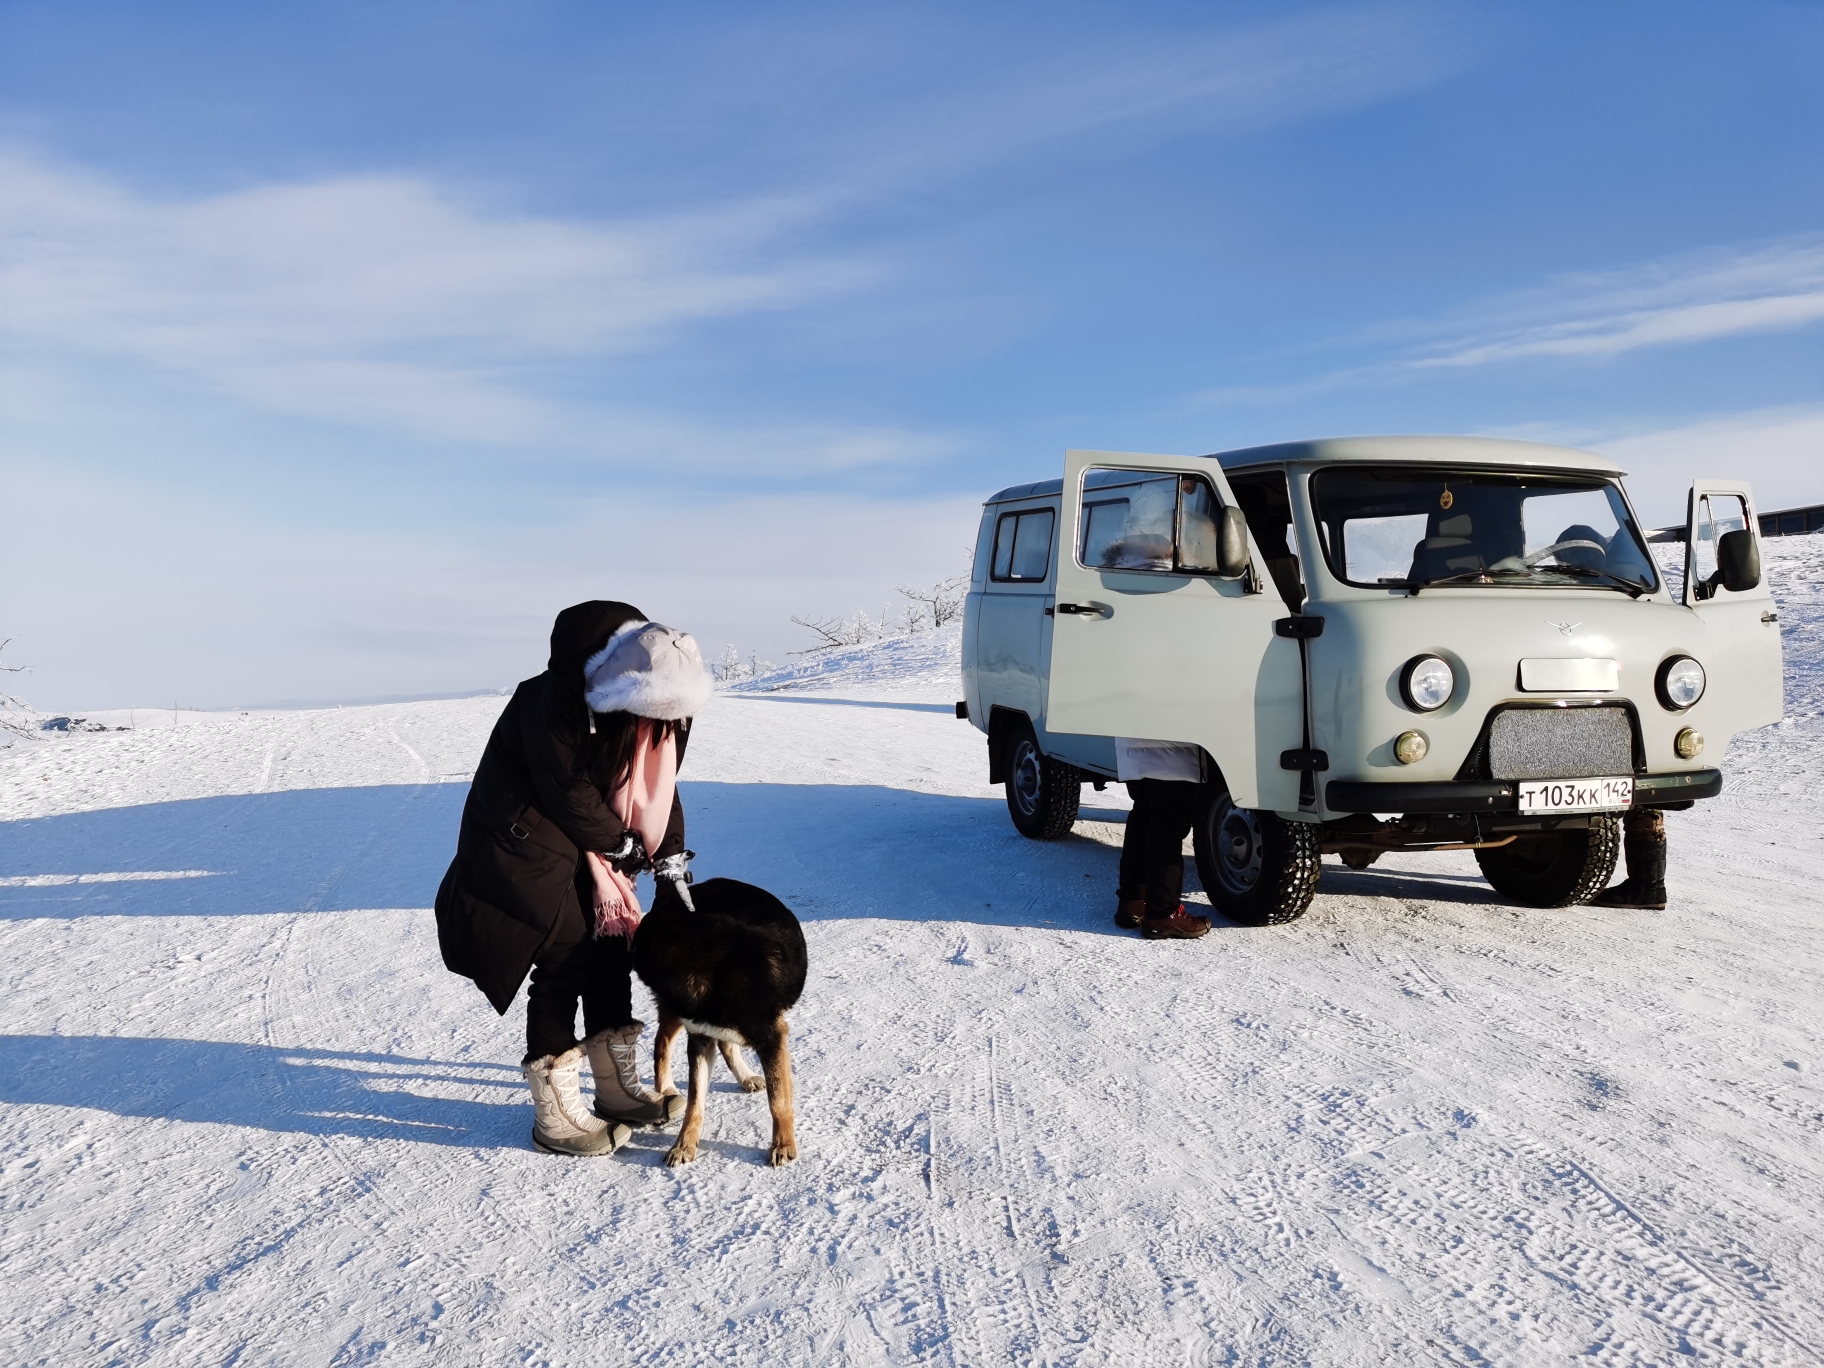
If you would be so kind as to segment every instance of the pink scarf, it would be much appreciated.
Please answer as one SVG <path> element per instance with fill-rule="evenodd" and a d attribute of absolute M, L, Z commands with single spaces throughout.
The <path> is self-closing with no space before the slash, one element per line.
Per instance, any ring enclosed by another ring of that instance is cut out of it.
<path fill-rule="evenodd" d="M 654 742 L 654 723 L 642 717 L 636 721 L 637 735 L 631 768 L 625 782 L 610 798 L 610 807 L 628 830 L 638 833 L 649 856 L 658 850 L 668 826 L 676 785 L 677 757 L 675 736 L 668 734 L 661 745 Z M 620 934 L 630 942 L 642 916 L 633 881 L 592 850 L 586 853 L 594 884 L 594 917 L 597 937 Z"/>

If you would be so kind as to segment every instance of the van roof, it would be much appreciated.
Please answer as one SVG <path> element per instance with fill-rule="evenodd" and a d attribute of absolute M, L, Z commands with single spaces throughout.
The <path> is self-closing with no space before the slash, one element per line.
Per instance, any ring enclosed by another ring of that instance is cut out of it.
<path fill-rule="evenodd" d="M 1314 439 L 1231 450 L 1210 455 L 1226 471 L 1262 465 L 1301 462 L 1401 463 L 1408 462 L 1548 468 L 1621 475 L 1626 472 L 1608 457 L 1578 449 L 1510 439 L 1464 436 L 1390 435 Z M 990 504 L 1061 494 L 1062 480 L 1055 478 L 1007 487 L 984 501 Z"/>
<path fill-rule="evenodd" d="M 1027 483 L 1006 488 L 990 496 L 984 503 L 990 504 L 1060 494 L 1062 489 L 1062 478 L 1051 479 Z"/>
<path fill-rule="evenodd" d="M 1214 457 L 1226 471 L 1256 465 L 1295 462 L 1411 462 L 1481 464 L 1565 469 L 1618 475 L 1626 473 L 1610 458 L 1578 449 L 1510 439 L 1435 435 L 1407 436 L 1391 435 L 1315 439 L 1219 452 Z"/>

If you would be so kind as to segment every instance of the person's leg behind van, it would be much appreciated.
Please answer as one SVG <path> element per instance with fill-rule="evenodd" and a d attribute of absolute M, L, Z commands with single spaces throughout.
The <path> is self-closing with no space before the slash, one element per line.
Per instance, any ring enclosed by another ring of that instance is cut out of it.
<path fill-rule="evenodd" d="M 1182 844 L 1190 831 L 1200 786 L 1186 781 L 1147 779 L 1133 782 L 1129 790 L 1137 790 L 1136 808 L 1144 806 L 1142 862 L 1145 908 L 1140 930 L 1148 939 L 1190 939 L 1202 936 L 1209 930 L 1209 918 L 1186 915 L 1181 902 L 1184 878 Z"/>
<path fill-rule="evenodd" d="M 1142 797 L 1144 780 L 1126 782 L 1125 786 L 1133 803 L 1125 828 L 1119 867 L 1118 907 L 1114 919 L 1116 925 L 1125 929 L 1138 929 L 1145 917 L 1147 832 L 1149 807 Z"/>
<path fill-rule="evenodd" d="M 1667 901 L 1665 878 L 1667 862 L 1667 841 L 1663 811 L 1651 808 L 1633 808 L 1625 813 L 1623 846 L 1626 874 L 1624 881 L 1600 894 L 1593 900 L 1593 905 L 1663 911 Z"/>

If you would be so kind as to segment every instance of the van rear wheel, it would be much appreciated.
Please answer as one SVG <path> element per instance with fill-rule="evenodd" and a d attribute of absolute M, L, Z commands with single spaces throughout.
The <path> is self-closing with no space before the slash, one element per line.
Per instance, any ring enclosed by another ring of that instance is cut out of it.
<path fill-rule="evenodd" d="M 1526 906 L 1545 908 L 1573 906 L 1587 902 L 1606 887 L 1615 869 L 1621 842 L 1621 818 L 1614 814 L 1591 815 L 1587 829 L 1555 831 L 1523 836 L 1506 845 L 1477 849 L 1474 853 L 1484 878 L 1502 897 Z"/>
<path fill-rule="evenodd" d="M 1080 771 L 1067 763 L 1042 755 L 1032 734 L 1023 730 L 1015 734 L 1008 743 L 1005 789 L 1007 805 L 1014 825 L 1023 835 L 1036 840 L 1054 840 L 1069 834 L 1078 815 L 1082 783 Z"/>
<path fill-rule="evenodd" d="M 1272 813 L 1235 807 L 1226 791 L 1218 791 L 1199 805 L 1192 832 L 1198 873 L 1213 908 L 1231 920 L 1252 927 L 1286 923 L 1303 915 L 1314 897 L 1319 875 L 1321 854 L 1317 824 L 1289 821 Z"/>

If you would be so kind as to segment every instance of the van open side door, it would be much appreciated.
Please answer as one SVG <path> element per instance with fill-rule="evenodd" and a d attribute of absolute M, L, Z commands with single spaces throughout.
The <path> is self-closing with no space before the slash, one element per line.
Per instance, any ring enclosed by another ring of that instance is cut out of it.
<path fill-rule="evenodd" d="M 1261 550 L 1223 512 L 1238 505 L 1217 461 L 1206 458 L 1071 450 L 1066 454 L 1045 724 L 1053 732 L 1159 740 L 1201 745 L 1220 767 L 1236 807 L 1284 812 L 1298 810 L 1300 773 L 1281 767 L 1282 754 L 1302 746 L 1303 682 L 1298 642 L 1275 633 L 1275 621 L 1288 615 L 1279 594 L 1262 591 Z M 1246 568 L 1237 574 L 1220 543 L 1229 534 L 1246 547 Z"/>
<path fill-rule="evenodd" d="M 1761 540 L 1750 487 L 1742 482 L 1696 481 L 1688 496 L 1684 603 L 1704 623 L 1706 650 L 1701 662 L 1707 678 L 1702 714 L 1720 747 L 1735 733 L 1775 723 L 1783 717 L 1783 659 L 1777 615 L 1761 560 Z"/>

